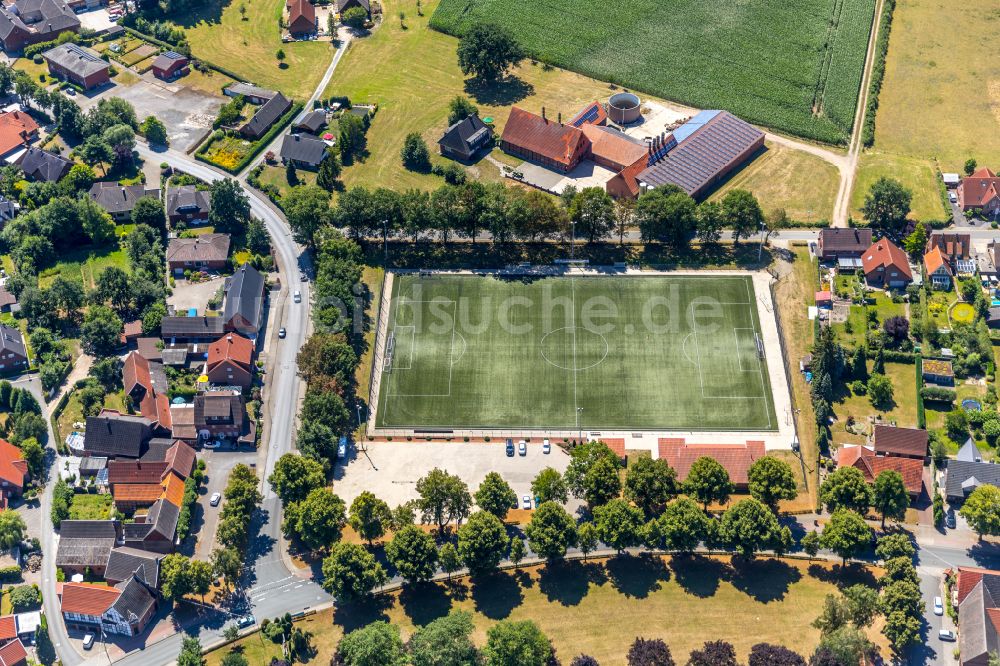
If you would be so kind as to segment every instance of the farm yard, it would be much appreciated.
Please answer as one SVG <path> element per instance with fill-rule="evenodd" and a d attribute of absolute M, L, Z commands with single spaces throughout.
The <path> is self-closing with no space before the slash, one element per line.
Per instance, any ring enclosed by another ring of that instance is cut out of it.
<path fill-rule="evenodd" d="M 851 130 L 874 11 L 875 0 L 804 0 L 794 3 L 772 0 L 749 3 L 707 3 L 691 0 L 668 3 L 646 0 L 629 3 L 627 11 L 609 11 L 605 4 L 552 0 L 546 3 L 514 4 L 500 0 L 443 0 L 432 16 L 430 26 L 458 36 L 475 23 L 487 20 L 507 27 L 533 58 L 632 89 L 701 108 L 723 108 L 754 123 L 829 143 L 845 143 Z"/>

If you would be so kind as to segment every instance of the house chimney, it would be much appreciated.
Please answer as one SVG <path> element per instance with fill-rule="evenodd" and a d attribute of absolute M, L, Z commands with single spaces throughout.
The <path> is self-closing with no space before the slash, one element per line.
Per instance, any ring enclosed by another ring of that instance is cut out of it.
<path fill-rule="evenodd" d="M 546 113 L 544 105 L 541 109 L 541 113 L 543 120 L 546 120 Z"/>
<path fill-rule="evenodd" d="M 561 126 L 562 125 L 561 116 L 561 112 L 558 112 L 557 117 L 558 122 Z"/>

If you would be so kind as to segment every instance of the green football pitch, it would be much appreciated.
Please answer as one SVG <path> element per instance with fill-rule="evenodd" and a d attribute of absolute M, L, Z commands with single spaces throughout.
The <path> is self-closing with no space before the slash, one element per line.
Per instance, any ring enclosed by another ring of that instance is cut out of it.
<path fill-rule="evenodd" d="M 749 276 L 520 277 L 508 279 L 470 275 L 396 274 L 387 313 L 387 338 L 382 362 L 376 425 L 382 428 L 443 429 L 634 429 L 638 430 L 763 431 L 778 429 L 752 283 Z"/>

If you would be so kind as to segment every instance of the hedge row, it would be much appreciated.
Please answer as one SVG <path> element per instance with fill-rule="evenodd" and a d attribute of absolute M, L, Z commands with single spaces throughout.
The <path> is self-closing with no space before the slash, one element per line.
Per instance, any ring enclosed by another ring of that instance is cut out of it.
<path fill-rule="evenodd" d="M 885 62 L 889 44 L 889 37 L 895 4 L 895 0 L 885 0 L 879 26 L 879 32 L 875 48 L 874 59 L 872 67 L 869 91 L 862 130 L 862 141 L 864 146 L 869 147 L 873 145 L 878 102 L 885 71 Z"/>
<path fill-rule="evenodd" d="M 212 139 L 207 141 L 194 153 L 196 159 L 235 175 L 239 173 L 269 145 L 274 138 L 288 126 L 305 105 L 301 102 L 295 102 L 289 111 L 276 122 L 266 134 L 252 145 L 250 150 L 245 157 L 232 168 L 227 168 L 208 159 L 205 154 L 212 143 Z"/>
<path fill-rule="evenodd" d="M 916 399 L 918 428 L 922 429 L 926 429 L 926 417 L 923 396 L 924 389 L 922 375 L 922 360 L 920 354 L 915 354 L 915 376 L 917 395 Z"/>
<path fill-rule="evenodd" d="M 938 402 L 953 403 L 956 397 L 956 393 L 954 390 L 938 386 L 925 386 L 920 390 L 918 404 L 922 405 L 923 400 Z"/>
<path fill-rule="evenodd" d="M 882 354 L 883 360 L 887 362 L 903 363 L 910 364 L 915 363 L 919 356 L 911 352 L 905 352 L 882 348 Z M 867 356 L 870 360 L 875 358 L 875 350 L 868 349 Z M 918 373 L 919 371 L 919 363 L 918 365 Z"/>

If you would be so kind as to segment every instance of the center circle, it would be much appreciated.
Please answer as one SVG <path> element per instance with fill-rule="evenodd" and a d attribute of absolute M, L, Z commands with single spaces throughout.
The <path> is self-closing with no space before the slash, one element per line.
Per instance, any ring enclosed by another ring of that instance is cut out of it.
<path fill-rule="evenodd" d="M 595 367 L 604 361 L 609 352 L 609 344 L 604 336 L 582 327 L 576 326 L 556 329 L 546 334 L 540 341 L 540 353 L 545 361 L 551 365 L 567 371 L 580 371 Z"/>

